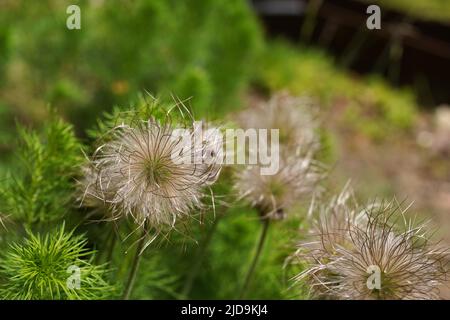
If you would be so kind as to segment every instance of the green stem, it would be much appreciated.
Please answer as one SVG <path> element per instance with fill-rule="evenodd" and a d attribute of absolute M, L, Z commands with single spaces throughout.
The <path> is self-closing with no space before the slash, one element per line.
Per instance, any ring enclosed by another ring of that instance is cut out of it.
<path fill-rule="evenodd" d="M 223 215 L 219 214 L 214 221 L 207 234 L 201 244 L 196 254 L 193 266 L 188 274 L 182 293 L 182 295 L 185 299 L 188 296 L 192 288 L 194 282 L 200 270 L 200 268 L 205 257 L 208 248 L 214 233 L 217 228 L 218 223 L 220 219 Z"/>
<path fill-rule="evenodd" d="M 111 262 L 115 246 L 117 238 L 116 232 L 115 232 L 113 228 L 112 232 L 111 239 L 108 250 L 107 258 L 106 262 Z"/>
<path fill-rule="evenodd" d="M 106 247 L 110 242 L 111 238 L 113 235 L 114 230 L 111 228 L 109 232 L 107 234 L 105 240 L 104 238 L 105 247 L 102 247 L 102 250 L 99 250 L 98 253 L 95 258 L 96 260 L 95 259 L 96 264 L 100 264 L 102 260 L 104 251 L 105 251 Z"/>
<path fill-rule="evenodd" d="M 144 247 L 147 237 L 147 228 L 144 226 L 142 234 L 139 240 L 138 241 L 136 251 L 133 260 L 130 273 L 128 279 L 127 284 L 126 284 L 123 296 L 123 300 L 129 300 L 138 271 L 141 258 L 142 255 L 141 252 Z"/>
<path fill-rule="evenodd" d="M 263 218 L 262 222 L 263 224 L 261 233 L 259 239 L 258 245 L 250 267 L 247 273 L 245 280 L 244 285 L 242 288 L 240 295 L 240 299 L 244 298 L 250 284 L 251 279 L 255 270 L 257 263 L 262 252 L 268 229 L 270 219 L 266 218 Z"/>

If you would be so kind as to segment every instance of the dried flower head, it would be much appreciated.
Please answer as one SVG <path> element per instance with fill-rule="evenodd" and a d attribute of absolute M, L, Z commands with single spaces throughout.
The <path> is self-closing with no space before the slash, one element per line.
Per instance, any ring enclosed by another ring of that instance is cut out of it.
<path fill-rule="evenodd" d="M 273 96 L 268 102 L 259 104 L 253 108 L 244 111 L 238 116 L 238 121 L 245 129 L 270 129 L 277 129 L 279 134 L 279 144 L 277 150 L 270 150 L 274 152 L 279 152 L 279 170 L 273 175 L 261 175 L 261 165 L 249 166 L 244 170 L 237 173 L 235 181 L 235 188 L 242 198 L 246 199 L 260 212 L 261 216 L 273 219 L 282 219 L 295 204 L 307 196 L 311 196 L 320 191 L 318 185 L 325 175 L 324 166 L 314 159 L 314 153 L 319 149 L 319 143 L 316 132 L 317 123 L 305 99 L 293 97 L 285 93 L 280 93 Z M 269 141 L 273 138 L 269 135 Z"/>
<path fill-rule="evenodd" d="M 102 182 L 99 178 L 99 170 L 95 167 L 93 163 L 87 162 L 81 169 L 82 174 L 81 179 L 77 181 L 78 183 L 78 202 L 84 206 L 89 208 L 100 209 L 106 208 L 108 205 L 108 200 L 112 199 L 113 194 L 112 190 L 106 187 L 99 184 Z"/>
<path fill-rule="evenodd" d="M 313 104 L 307 99 L 303 97 L 294 97 L 284 92 L 276 94 L 267 102 L 260 103 L 255 106 L 240 113 L 237 120 L 240 125 L 244 128 L 267 129 L 279 129 L 279 141 L 281 146 L 285 147 L 287 152 L 291 155 L 297 152 L 303 154 L 316 151 L 320 148 L 319 140 L 316 132 L 318 127 Z"/>
<path fill-rule="evenodd" d="M 323 297 L 339 299 L 435 299 L 439 297 L 439 286 L 445 283 L 448 271 L 447 258 L 447 251 L 431 243 L 424 224 L 414 227 L 412 221 L 405 219 L 404 212 L 396 201 L 386 203 L 379 203 L 365 208 L 363 219 L 353 218 L 341 218 L 346 222 L 339 228 L 337 233 L 329 228 L 321 228 L 316 236 L 314 249 L 303 243 L 296 256 L 304 259 L 310 264 L 309 268 L 297 276 L 296 280 L 308 278 L 315 293 Z M 395 218 L 396 214 L 400 214 L 404 225 L 401 229 Z"/>
<path fill-rule="evenodd" d="M 329 297 L 328 287 L 322 284 L 328 281 L 329 273 L 326 268 L 326 263 L 332 260 L 332 256 L 336 254 L 338 248 L 342 247 L 346 248 L 351 246 L 351 239 L 348 231 L 352 226 L 363 222 L 365 217 L 364 212 L 359 212 L 359 207 L 354 196 L 354 192 L 348 182 L 341 192 L 335 196 L 327 203 L 321 202 L 313 204 L 310 209 L 311 213 L 317 214 L 317 216 L 313 221 L 306 240 L 301 241 L 295 253 L 288 258 L 286 262 L 292 264 L 306 264 L 310 267 L 295 277 L 296 281 L 307 279 L 315 296 L 322 297 Z"/>
<path fill-rule="evenodd" d="M 198 132 L 194 127 L 175 128 L 170 121 L 161 122 L 152 118 L 146 121 L 136 121 L 131 125 L 123 124 L 112 129 L 107 140 L 95 153 L 90 167 L 86 168 L 86 175 L 82 183 L 85 187 L 83 195 L 84 201 L 87 205 L 106 205 L 117 218 L 124 215 L 132 216 L 138 224 L 145 224 L 160 231 L 166 228 L 172 228 L 177 220 L 189 217 L 192 210 L 202 206 L 201 199 L 206 195 L 203 188 L 213 183 L 217 178 L 221 168 L 217 159 L 218 150 L 222 147 L 212 135 L 206 136 L 198 143 L 193 143 L 199 139 Z"/>
<path fill-rule="evenodd" d="M 252 206 L 256 208 L 263 217 L 273 219 L 280 219 L 284 218 L 287 212 L 294 205 L 306 197 L 310 196 L 319 191 L 318 186 L 319 182 L 323 179 L 325 171 L 321 164 L 311 159 L 310 157 L 304 158 L 293 156 L 286 159 L 280 159 L 279 171 L 273 175 L 261 175 L 259 165 L 250 166 L 236 174 L 235 181 L 235 189 L 241 197 L 249 201 Z"/>
<path fill-rule="evenodd" d="M 323 256 L 326 254 L 334 254 L 336 246 L 346 246 L 348 243 L 348 230 L 352 225 L 361 223 L 364 218 L 363 212 L 358 212 L 358 205 L 354 196 L 353 190 L 348 183 L 339 194 L 331 198 L 330 202 L 325 204 L 322 203 L 314 204 L 310 210 L 318 212 L 318 217 L 313 221 L 313 225 L 308 234 L 314 241 L 302 243 L 302 251 L 307 248 L 310 255 L 314 255 L 317 250 L 317 256 Z"/>

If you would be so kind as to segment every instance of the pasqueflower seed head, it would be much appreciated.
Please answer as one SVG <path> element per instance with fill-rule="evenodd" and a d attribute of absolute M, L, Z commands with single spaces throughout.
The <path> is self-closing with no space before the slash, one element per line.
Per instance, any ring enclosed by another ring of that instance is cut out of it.
<path fill-rule="evenodd" d="M 247 129 L 251 128 L 258 129 L 279 129 L 279 135 L 280 151 L 286 152 L 290 155 L 297 153 L 302 155 L 316 151 L 321 147 L 317 133 L 318 125 L 317 117 L 315 115 L 315 110 L 314 105 L 305 98 L 291 96 L 287 93 L 281 92 L 273 96 L 269 101 L 260 103 L 253 107 L 245 110 L 238 115 L 237 121 L 243 128 Z"/>
<path fill-rule="evenodd" d="M 131 125 L 120 125 L 111 130 L 110 136 L 105 143 L 98 148 L 92 160 L 90 169 L 86 169 L 89 177 L 85 179 L 85 194 L 90 202 L 100 202 L 107 205 L 115 216 L 132 216 L 138 224 L 146 224 L 158 230 L 174 227 L 176 221 L 190 216 L 192 211 L 202 207 L 201 199 L 205 196 L 204 188 L 216 180 L 220 171 L 220 162 L 216 161 L 217 150 L 221 147 L 212 136 L 205 137 L 198 143 L 194 143 L 195 139 L 200 139 L 194 127 L 183 128 L 181 134 L 170 124 L 165 124 L 153 119 L 145 121 L 139 121 Z"/>
<path fill-rule="evenodd" d="M 448 272 L 448 250 L 433 244 L 424 224 L 416 226 L 404 216 L 404 212 L 396 201 L 381 203 L 367 207 L 364 211 L 366 218 L 360 221 L 350 220 L 341 234 L 345 237 L 345 243 L 333 243 L 333 251 L 326 248 L 326 244 L 308 260 L 310 264 L 309 268 L 297 277 L 297 281 L 307 277 L 315 290 L 325 297 L 339 299 L 434 299 L 439 298 L 439 287 L 445 283 Z M 399 226 L 396 220 L 396 214 L 402 218 L 403 226 Z M 322 230 L 319 239 L 327 238 L 327 230 Z M 326 254 L 321 256 L 316 253 L 320 251 Z"/>
<path fill-rule="evenodd" d="M 305 158 L 301 157 L 293 156 L 286 159 L 280 159 L 280 164 L 278 172 L 272 175 L 261 175 L 260 168 L 258 165 L 249 166 L 241 171 L 237 172 L 235 179 L 235 189 L 239 195 L 257 209 L 262 216 L 266 218 L 277 219 L 282 219 L 295 204 L 319 191 L 319 182 L 325 177 L 325 170 L 321 164 L 308 157 Z"/>

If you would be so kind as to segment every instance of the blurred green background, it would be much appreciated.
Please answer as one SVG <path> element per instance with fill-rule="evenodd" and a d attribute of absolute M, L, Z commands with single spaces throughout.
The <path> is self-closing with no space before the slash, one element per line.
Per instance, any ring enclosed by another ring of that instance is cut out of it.
<path fill-rule="evenodd" d="M 94 128 L 100 117 L 115 106 L 124 109 L 140 100 L 138 94 L 149 93 L 171 102 L 172 95 L 186 101 L 197 118 L 227 120 L 235 112 L 266 99 L 273 93 L 284 90 L 294 95 L 308 95 L 320 106 L 323 148 L 320 158 L 333 168 L 326 186 L 330 193 L 340 189 L 350 177 L 355 183 L 358 196 L 363 200 L 375 196 L 397 196 L 417 201 L 414 209 L 442 226 L 441 236 L 450 241 L 449 145 L 448 107 L 423 109 L 414 89 L 394 87 L 380 75 L 360 75 L 349 70 L 323 49 L 311 43 L 302 44 L 266 37 L 262 23 L 246 0 L 140 0 L 132 1 L 0 0 L 0 171 L 3 188 L 10 188 L 6 180 L 16 173 L 20 176 L 26 171 L 17 156 L 27 157 L 19 148 L 27 134 L 16 129 L 16 123 L 40 132 L 31 138 L 42 144 L 43 150 L 28 175 L 41 173 L 24 197 L 31 198 L 40 193 L 59 191 L 58 196 L 50 197 L 43 210 L 54 217 L 63 216 L 77 225 L 86 212 L 68 203 L 67 194 L 74 191 L 72 182 L 62 181 L 48 188 L 44 180 L 54 178 L 59 172 L 47 168 L 59 165 L 58 158 L 65 157 L 71 163 L 79 161 L 81 147 L 92 142 L 86 131 Z M 260 227 L 256 212 L 239 202 L 216 225 L 209 216 L 204 225 L 193 227 L 191 241 L 176 235 L 146 254 L 133 298 L 182 298 L 181 291 L 200 246 L 211 228 L 217 228 L 189 297 L 194 298 L 236 298 L 249 263 Z M 302 287 L 290 288 L 289 279 L 296 270 L 282 269 L 283 262 L 293 249 L 294 241 L 301 232 L 309 203 L 303 203 L 297 216 L 273 225 L 248 297 L 261 299 L 308 298 L 307 289 Z M 450 14 L 448 1 L 430 0 L 398 1 L 379 2 L 404 14 L 440 21 L 448 21 Z M 53 110 L 74 128 L 74 136 L 63 136 L 66 143 L 47 152 L 44 147 L 51 145 L 51 130 L 47 125 L 53 116 Z M 98 245 L 104 237 L 103 224 L 79 226 L 79 232 L 87 232 L 90 247 L 101 250 Z M 66 9 L 71 3 L 81 7 L 81 30 L 68 30 Z M 125 242 L 113 253 L 112 276 L 124 273 L 120 262 L 131 242 Z M 22 207 L 20 199 L 8 207 L 25 221 L 32 206 Z M 224 172 L 223 181 L 214 190 L 232 199 L 228 172 Z M 12 239 L 1 238 L 3 248 Z"/>

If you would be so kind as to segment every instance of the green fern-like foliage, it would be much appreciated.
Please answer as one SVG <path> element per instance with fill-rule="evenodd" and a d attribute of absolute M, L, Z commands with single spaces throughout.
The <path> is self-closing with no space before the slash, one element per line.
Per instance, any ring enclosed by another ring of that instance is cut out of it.
<path fill-rule="evenodd" d="M 198 114 L 223 114 L 231 108 L 239 105 L 239 95 L 246 86 L 257 56 L 262 46 L 262 33 L 247 1 L 237 0 L 118 0 L 96 3 L 86 0 L 75 1 L 82 11 L 82 32 L 74 32 L 64 27 L 67 18 L 66 9 L 74 1 L 66 0 L 48 0 L 34 1 L 16 0 L 7 2 L 0 11 L 0 101 L 5 95 L 8 108 L 32 121 L 41 119 L 39 112 L 42 105 L 50 103 L 62 112 L 80 129 L 92 127 L 96 117 L 114 103 L 125 104 L 138 92 L 144 89 L 153 92 L 173 93 L 183 99 L 193 97 L 192 104 Z M 19 65 L 21 72 L 5 72 Z"/>
<path fill-rule="evenodd" d="M 144 121 L 150 119 L 154 119 L 163 123 L 181 126 L 186 126 L 192 123 L 192 110 L 182 101 L 174 97 L 169 97 L 165 96 L 161 98 L 157 98 L 152 96 L 147 93 L 137 95 L 139 97 L 127 107 L 115 106 L 111 112 L 105 112 L 102 117 L 97 120 L 97 125 L 92 129 L 88 131 L 88 135 L 93 139 L 104 139 L 107 134 L 111 129 L 120 125 L 132 125 L 140 121 Z"/>
<path fill-rule="evenodd" d="M 27 239 L 19 243 L 12 243 L 2 257 L 0 265 L 0 296 L 5 299 L 24 299 L 29 300 L 40 299 L 101 299 L 111 297 L 114 293 L 114 288 L 105 281 L 107 271 L 104 265 L 98 266 L 92 264 L 93 251 L 86 247 L 87 240 L 83 236 L 75 235 L 71 232 L 66 232 L 63 224 L 62 226 L 45 235 L 35 234 L 29 231 Z M 76 275 L 75 270 L 79 270 L 79 286 L 73 280 Z"/>
<path fill-rule="evenodd" d="M 74 190 L 74 178 L 80 164 L 83 160 L 82 147 L 75 135 L 72 126 L 66 123 L 61 119 L 54 116 L 51 120 L 43 126 L 42 132 L 36 132 L 19 127 L 20 146 L 18 152 L 18 157 L 21 161 L 19 170 L 10 174 L 5 179 L 5 183 L 0 186 L 0 201 L 4 212 L 11 215 L 14 220 L 24 222 L 30 225 L 35 223 L 55 221 L 63 217 L 70 204 Z"/>

